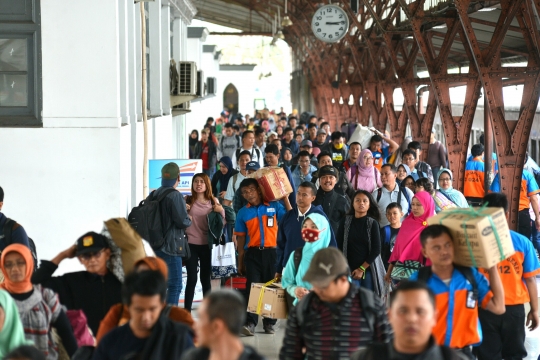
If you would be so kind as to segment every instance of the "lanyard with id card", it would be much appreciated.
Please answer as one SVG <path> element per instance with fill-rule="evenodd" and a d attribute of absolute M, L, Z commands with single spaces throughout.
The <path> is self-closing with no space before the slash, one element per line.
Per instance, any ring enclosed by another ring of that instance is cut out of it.
<path fill-rule="evenodd" d="M 267 227 L 273 227 L 274 225 L 274 221 L 275 209 L 273 208 L 267 208 Z"/>
<path fill-rule="evenodd" d="M 466 306 L 468 309 L 472 309 L 476 308 L 477 302 L 478 297 L 475 291 L 467 291 Z"/>

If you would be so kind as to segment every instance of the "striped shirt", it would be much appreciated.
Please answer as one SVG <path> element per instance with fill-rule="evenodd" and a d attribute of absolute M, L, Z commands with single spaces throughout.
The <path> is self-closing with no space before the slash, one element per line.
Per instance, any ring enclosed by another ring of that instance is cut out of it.
<path fill-rule="evenodd" d="M 315 294 L 307 309 L 301 330 L 299 326 L 296 312 L 292 311 L 289 315 L 286 331 L 279 357 L 281 359 L 306 359 L 310 360 L 319 359 L 350 359 L 352 353 L 374 342 L 389 342 L 392 338 L 392 330 L 388 322 L 385 305 L 377 296 L 375 306 L 377 310 L 376 320 L 374 326 L 374 332 L 370 331 L 367 321 L 361 308 L 359 292 L 355 286 L 351 285 L 349 292 L 339 303 L 331 304 L 323 302 Z M 305 356 L 302 351 L 305 346 L 306 350 Z"/>

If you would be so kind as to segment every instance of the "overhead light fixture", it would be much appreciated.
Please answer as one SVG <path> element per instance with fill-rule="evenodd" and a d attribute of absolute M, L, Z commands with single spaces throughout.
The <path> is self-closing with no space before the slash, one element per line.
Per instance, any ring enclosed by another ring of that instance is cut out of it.
<path fill-rule="evenodd" d="M 284 27 L 291 26 L 293 24 L 289 17 L 286 14 L 283 19 L 281 24 L 283 28 Z"/>
<path fill-rule="evenodd" d="M 482 8 L 477 11 L 482 12 L 488 12 L 496 10 L 498 10 L 498 8 L 492 7 L 488 7 L 486 8 Z"/>
<path fill-rule="evenodd" d="M 282 27 L 285 27 L 290 26 L 293 24 L 289 17 L 288 18 L 287 11 L 287 0 L 285 0 L 284 11 L 284 17 L 282 23 L 281 22 Z"/>
<path fill-rule="evenodd" d="M 447 25 L 445 24 L 440 24 L 442 25 L 437 25 L 432 28 L 434 29 L 442 29 L 447 28 Z"/>
<path fill-rule="evenodd" d="M 283 30 L 279 30 L 276 35 L 276 38 L 283 40 L 285 39 L 285 37 L 282 31 Z"/>

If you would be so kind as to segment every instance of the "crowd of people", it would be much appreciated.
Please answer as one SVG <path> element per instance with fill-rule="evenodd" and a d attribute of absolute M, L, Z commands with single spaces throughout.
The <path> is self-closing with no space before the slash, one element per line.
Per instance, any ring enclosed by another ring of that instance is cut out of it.
<path fill-rule="evenodd" d="M 510 234 L 516 254 L 486 270 L 455 265 L 452 233 L 443 225 L 428 225 L 428 219 L 443 210 L 478 205 L 501 208 L 509 215 L 509 201 L 501 191 L 496 156 L 493 163 L 495 174 L 488 196 L 484 188 L 483 140 L 473 146 L 465 171 L 463 193 L 454 187 L 454 174 L 450 171 L 444 146 L 432 134 L 430 145 L 407 139 L 400 144 L 387 133 L 375 129 L 367 147 L 351 138 L 351 123 L 334 132 L 324 118 L 288 116 L 282 110 L 278 115 L 265 112 L 253 116 L 230 116 L 224 111 L 218 119 L 209 118 L 201 131 L 193 130 L 189 138 L 190 158 L 202 160 L 203 172 L 193 175 L 189 197 L 176 191 L 181 177 L 179 166 L 172 162 L 162 168 L 162 186 L 148 197 L 157 201 L 163 233 L 161 243 L 150 242 L 155 255 L 136 260 L 131 272 L 124 274 L 113 260 L 110 234 L 89 232 L 51 260 L 42 260 L 37 267 L 35 247 L 22 226 L 0 213 L 0 269 L 5 279 L 0 283 L 0 356 L 6 359 L 264 359 L 256 350 L 243 344 L 239 336 L 265 336 L 255 331 L 260 315 L 246 311 L 252 284 L 279 281 L 287 296 L 288 310 L 284 339 L 279 354 L 279 359 L 525 359 L 525 330 L 538 328 L 538 296 L 535 276 L 540 273 L 536 236 L 540 227 L 535 171 L 539 166 L 529 164 L 522 180 L 518 231 Z M 245 291 L 226 289 L 212 290 L 212 253 L 216 244 L 233 242 L 237 250 L 237 276 L 246 278 Z M 249 175 L 265 167 L 282 167 L 294 191 L 280 200 L 267 202 L 258 181 Z M 54 276 L 60 262 L 77 257 L 86 270 Z M 204 298 L 192 318 L 196 281 L 200 280 Z M 263 333 L 274 335 L 278 320 L 262 317 Z M 179 306 L 183 265 L 187 274 L 183 308 Z M 0 212 L 5 194 L 0 187 Z"/>

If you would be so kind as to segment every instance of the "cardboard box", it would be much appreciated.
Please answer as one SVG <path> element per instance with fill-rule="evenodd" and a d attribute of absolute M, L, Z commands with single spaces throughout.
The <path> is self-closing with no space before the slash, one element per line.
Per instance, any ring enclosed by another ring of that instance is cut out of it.
<path fill-rule="evenodd" d="M 459 265 L 468 266 L 474 266 L 488 269 L 515 253 L 504 211 L 502 208 L 485 208 L 481 211 L 479 207 L 473 209 L 451 209 L 445 210 L 427 220 L 429 225 L 438 224 L 442 224 L 449 228 L 453 236 L 454 242 L 454 262 Z M 501 248 L 500 250 L 495 234 L 496 232 L 500 240 Z M 472 252 L 475 262 L 470 258 Z M 467 244 L 467 238 L 470 248 Z M 492 224 L 490 221 L 491 216 Z"/>
<path fill-rule="evenodd" d="M 278 319 L 287 319 L 287 304 L 285 296 L 285 288 L 284 290 L 278 282 L 267 286 L 261 283 L 252 283 L 250 291 L 248 306 L 248 312 L 257 314 L 267 318 Z"/>
<path fill-rule="evenodd" d="M 265 202 L 276 201 L 281 199 L 293 192 L 293 189 L 285 172 L 281 167 L 265 167 L 248 176 L 251 178 L 255 178 L 261 187 L 264 199 Z"/>

